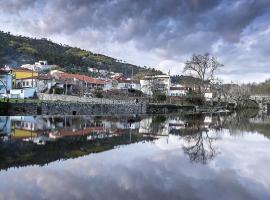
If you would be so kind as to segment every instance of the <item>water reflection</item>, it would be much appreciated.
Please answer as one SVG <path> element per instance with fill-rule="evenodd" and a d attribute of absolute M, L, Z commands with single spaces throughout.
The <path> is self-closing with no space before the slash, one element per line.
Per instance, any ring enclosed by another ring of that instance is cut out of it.
<path fill-rule="evenodd" d="M 0 132 L 1 136 L 0 147 L 0 177 L 3 181 L 0 185 L 0 199 L 134 199 L 270 199 L 270 177 L 268 172 L 270 160 L 270 143 L 269 139 L 270 117 L 262 113 L 255 113 L 251 110 L 242 113 L 226 115 L 183 115 L 127 116 L 56 116 L 0 117 Z"/>

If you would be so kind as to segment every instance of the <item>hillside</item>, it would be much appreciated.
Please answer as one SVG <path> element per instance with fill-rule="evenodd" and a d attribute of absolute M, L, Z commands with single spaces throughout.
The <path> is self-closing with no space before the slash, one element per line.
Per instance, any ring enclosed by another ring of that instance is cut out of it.
<path fill-rule="evenodd" d="M 16 36 L 0 31 L 0 66 L 9 65 L 15 67 L 17 67 L 23 64 L 30 64 L 36 61 L 41 60 L 47 60 L 49 64 L 55 64 L 62 68 L 68 72 L 74 72 L 86 74 L 89 74 L 88 67 L 93 67 L 99 69 L 103 69 L 115 72 L 122 73 L 129 77 L 132 75 L 132 68 L 134 75 L 139 74 L 160 74 L 163 72 L 145 67 L 144 68 L 134 65 L 121 62 L 113 58 L 104 55 L 92 53 L 92 52 L 81 49 L 55 43 L 44 38 L 42 39 L 37 39 L 21 36 Z"/>

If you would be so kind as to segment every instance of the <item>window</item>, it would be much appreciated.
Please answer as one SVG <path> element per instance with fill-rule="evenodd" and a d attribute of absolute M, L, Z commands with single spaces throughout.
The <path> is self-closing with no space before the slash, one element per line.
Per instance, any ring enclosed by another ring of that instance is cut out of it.
<path fill-rule="evenodd" d="M 29 84 L 28 80 L 26 83 L 27 87 Z"/>

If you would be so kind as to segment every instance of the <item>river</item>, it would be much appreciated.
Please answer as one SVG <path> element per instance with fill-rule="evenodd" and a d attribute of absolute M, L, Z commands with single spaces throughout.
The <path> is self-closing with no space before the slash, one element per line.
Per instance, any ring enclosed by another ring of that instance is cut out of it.
<path fill-rule="evenodd" d="M 254 199 L 270 199 L 270 116 L 252 111 L 247 111 L 242 113 L 207 115 L 174 115 L 86 116 L 0 116 L 0 199 L 92 199 L 99 200 L 108 199 L 112 200 L 127 199 L 141 200 L 190 199 L 200 199 L 204 200 L 215 199 L 245 200 Z"/>

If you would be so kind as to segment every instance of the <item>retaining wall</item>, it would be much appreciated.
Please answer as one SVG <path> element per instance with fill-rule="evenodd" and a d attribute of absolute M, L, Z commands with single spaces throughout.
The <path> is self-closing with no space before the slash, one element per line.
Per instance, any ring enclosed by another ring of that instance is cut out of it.
<path fill-rule="evenodd" d="M 146 114 L 146 104 L 142 103 L 134 104 L 106 104 L 88 103 L 84 103 L 52 102 L 30 103 L 12 103 L 0 102 L 0 115 L 104 115 L 111 114 L 109 115 L 116 114 Z"/>

